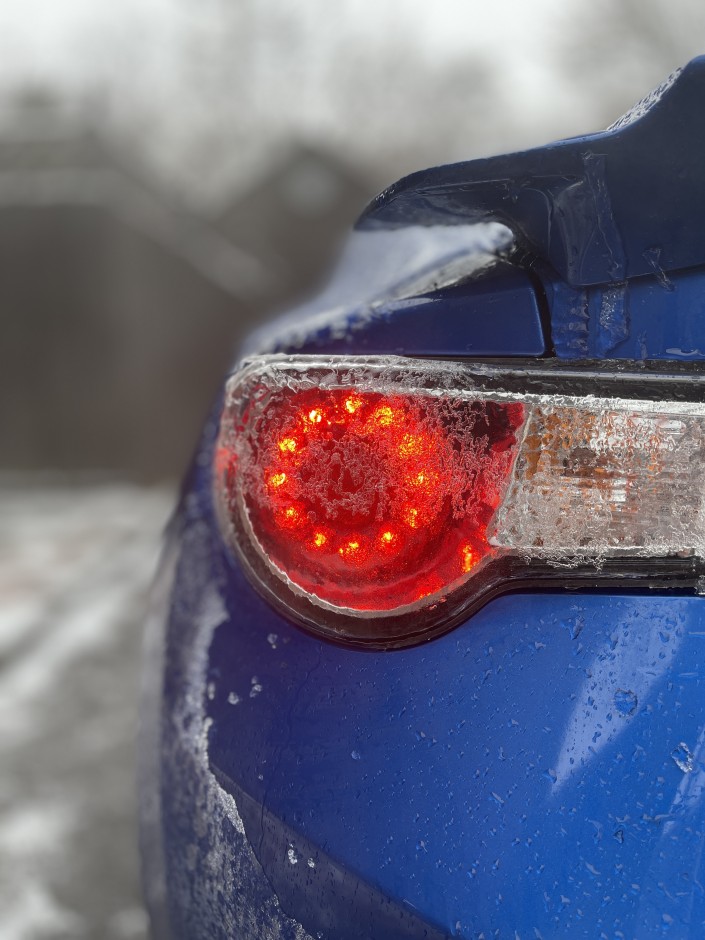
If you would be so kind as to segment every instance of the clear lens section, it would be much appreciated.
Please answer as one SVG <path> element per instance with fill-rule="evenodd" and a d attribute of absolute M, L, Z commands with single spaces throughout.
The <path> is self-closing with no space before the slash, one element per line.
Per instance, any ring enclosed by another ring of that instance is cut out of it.
<path fill-rule="evenodd" d="M 674 554 L 705 554 L 703 515 L 705 452 L 705 417 L 700 413 L 686 413 L 682 404 L 592 399 L 552 402 L 539 398 L 532 401 L 526 431 L 510 487 L 495 520 L 491 543 L 499 548 L 573 565 L 586 558 L 598 559 L 626 554 L 641 556 L 666 556 Z M 692 410 L 700 412 L 703 406 L 691 405 Z"/>
<path fill-rule="evenodd" d="M 319 628 L 330 612 L 370 622 L 419 615 L 443 605 L 446 618 L 514 580 L 550 582 L 552 572 L 571 567 L 564 581 L 590 570 L 599 576 L 608 559 L 613 577 L 620 559 L 632 559 L 623 569 L 633 580 L 639 573 L 637 558 L 679 559 L 705 556 L 705 405 L 694 403 L 518 393 L 497 368 L 390 358 L 271 357 L 252 360 L 229 382 L 216 455 L 216 499 L 224 529 L 258 588 L 298 619 Z"/>

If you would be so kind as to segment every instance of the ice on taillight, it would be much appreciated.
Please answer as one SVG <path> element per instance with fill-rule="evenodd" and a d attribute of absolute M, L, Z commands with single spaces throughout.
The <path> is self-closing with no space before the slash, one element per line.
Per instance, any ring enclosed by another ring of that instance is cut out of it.
<path fill-rule="evenodd" d="M 591 399 L 556 401 L 540 397 L 532 403 L 520 455 L 502 507 L 496 518 L 490 540 L 495 547 L 569 564 L 590 557 L 598 559 L 621 554 L 660 556 L 682 553 L 704 554 L 705 547 L 703 507 L 704 494 L 703 471 L 705 464 L 705 415 L 684 412 L 679 404 Z M 702 406 L 690 406 L 696 413 Z"/>

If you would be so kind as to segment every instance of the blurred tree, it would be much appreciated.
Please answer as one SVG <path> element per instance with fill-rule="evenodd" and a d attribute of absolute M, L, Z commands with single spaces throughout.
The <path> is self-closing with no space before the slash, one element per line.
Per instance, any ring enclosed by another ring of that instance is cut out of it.
<path fill-rule="evenodd" d="M 345 153 L 348 161 L 382 184 L 421 166 L 498 150 L 498 130 L 507 124 L 497 103 L 502 96 L 491 54 L 469 53 L 467 59 L 442 55 L 424 45 L 423 36 L 400 7 L 393 31 L 374 28 L 370 14 L 355 0 L 339 0 L 333 17 L 320 1 L 293 6 L 280 0 L 241 0 L 236 4 L 215 0 L 174 0 L 169 30 L 147 49 L 145 37 L 93 36 L 90 46 L 104 50 L 116 44 L 127 47 L 112 58 L 122 64 L 102 71 L 110 105 L 105 109 L 123 141 L 127 139 L 184 194 L 216 204 L 238 179 L 243 184 L 292 140 Z"/>

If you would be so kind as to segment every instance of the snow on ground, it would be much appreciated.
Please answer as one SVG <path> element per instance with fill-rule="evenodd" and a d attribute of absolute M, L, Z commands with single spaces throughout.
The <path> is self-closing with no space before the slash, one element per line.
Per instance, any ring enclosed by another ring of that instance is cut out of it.
<path fill-rule="evenodd" d="M 99 938 L 129 940 L 147 937 L 147 924 L 140 898 L 134 784 L 134 758 L 142 628 L 147 588 L 155 568 L 161 532 L 174 497 L 167 488 L 148 490 L 125 486 L 61 487 L 0 485 L 0 936 L 5 940 L 33 940 L 37 938 Z"/>

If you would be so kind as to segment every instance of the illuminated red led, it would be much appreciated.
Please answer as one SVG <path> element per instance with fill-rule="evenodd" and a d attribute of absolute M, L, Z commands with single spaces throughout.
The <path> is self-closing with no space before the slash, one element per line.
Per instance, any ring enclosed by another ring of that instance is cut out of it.
<path fill-rule="evenodd" d="M 361 536 L 356 536 L 343 542 L 339 548 L 338 553 L 345 562 L 350 565 L 357 566 L 365 562 L 369 555 L 369 547 L 366 540 Z"/>
<path fill-rule="evenodd" d="M 306 521 L 305 511 L 301 504 L 289 504 L 291 505 L 275 506 L 273 516 L 276 524 L 280 527 L 286 529 L 300 529 L 305 525 Z"/>
<path fill-rule="evenodd" d="M 305 421 L 312 425 L 320 424 L 323 420 L 324 415 L 321 409 L 315 408 L 311 409 L 305 417 Z"/>
<path fill-rule="evenodd" d="M 415 529 L 423 526 L 425 520 L 423 515 L 418 507 L 405 505 L 402 511 L 402 517 L 404 521 L 410 528 Z"/>
<path fill-rule="evenodd" d="M 476 554 L 471 545 L 467 544 L 461 546 L 461 569 L 463 573 L 469 573 L 476 565 L 478 560 Z"/>
<path fill-rule="evenodd" d="M 315 531 L 312 536 L 311 539 L 312 546 L 316 549 L 320 550 L 325 548 L 329 542 L 329 538 L 327 534 L 321 531 Z"/>

